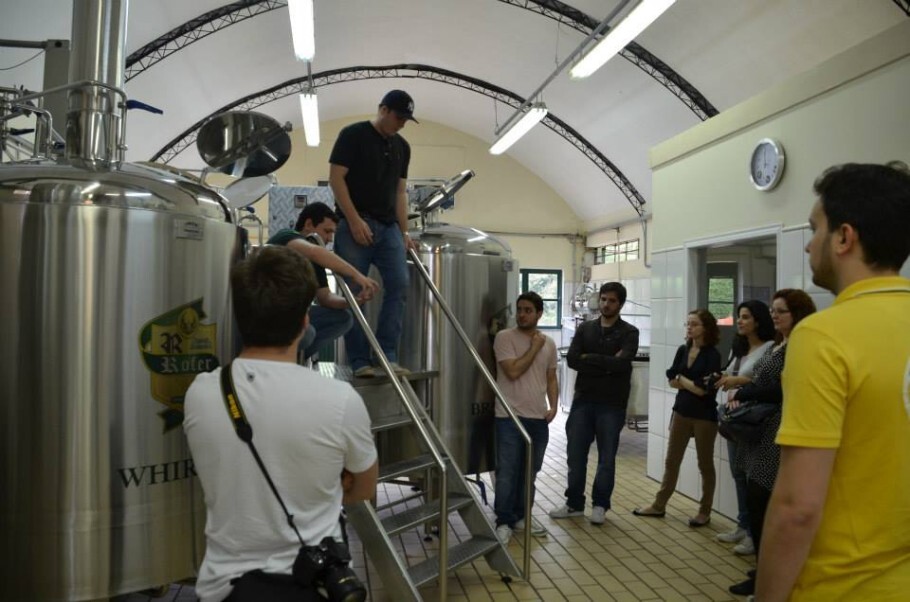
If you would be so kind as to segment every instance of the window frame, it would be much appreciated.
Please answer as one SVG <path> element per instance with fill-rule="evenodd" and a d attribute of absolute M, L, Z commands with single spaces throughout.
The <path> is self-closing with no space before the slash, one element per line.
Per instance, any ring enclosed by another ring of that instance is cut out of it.
<path fill-rule="evenodd" d="M 520 268 L 520 293 L 528 292 L 529 275 L 548 275 L 555 274 L 557 277 L 557 298 L 541 297 L 545 303 L 549 301 L 556 301 L 557 314 L 556 317 L 556 324 L 551 326 L 538 324 L 539 330 L 561 330 L 562 326 L 563 284 L 563 270 L 559 269 L 531 268 Z"/>

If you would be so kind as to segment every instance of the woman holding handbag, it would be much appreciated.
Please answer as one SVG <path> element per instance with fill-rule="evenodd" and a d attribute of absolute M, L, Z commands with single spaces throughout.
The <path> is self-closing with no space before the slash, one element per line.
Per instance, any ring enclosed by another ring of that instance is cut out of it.
<path fill-rule="evenodd" d="M 774 294 L 770 313 L 776 333 L 775 342 L 755 364 L 752 381 L 738 389 L 727 406 L 733 409 L 743 402 L 756 402 L 764 404 L 776 404 L 777 410 L 768 416 L 762 424 L 760 436 L 753 442 L 739 443 L 735 460 L 737 467 L 744 471 L 746 476 L 746 503 L 756 558 L 759 553 L 763 523 L 780 462 L 780 449 L 775 441 L 781 418 L 780 406 L 783 400 L 781 384 L 781 376 L 785 362 L 787 341 L 794 327 L 803 319 L 817 310 L 809 294 L 797 289 L 781 289 Z M 754 593 L 755 583 L 755 572 L 750 570 L 748 579 L 729 588 L 730 592 L 737 595 L 750 595 Z"/>
<path fill-rule="evenodd" d="M 678 391 L 673 409 L 669 432 L 665 470 L 660 489 L 650 506 L 633 510 L 634 515 L 648 517 L 664 517 L 667 502 L 675 490 L 681 465 L 689 439 L 694 437 L 699 467 L 702 479 L 702 493 L 698 514 L 689 520 L 690 527 L 701 527 L 707 525 L 710 521 L 716 477 L 713 459 L 713 452 L 717 431 L 716 390 L 707 384 L 708 377 L 721 370 L 721 357 L 715 346 L 720 338 L 716 318 L 708 310 L 698 309 L 688 313 L 686 324 L 686 342 L 678 349 L 672 365 L 666 372 L 670 386 Z"/>
<path fill-rule="evenodd" d="M 758 299 L 741 302 L 737 308 L 737 333 L 733 340 L 728 367 L 717 381 L 717 387 L 723 389 L 726 401 L 732 400 L 737 389 L 751 382 L 755 364 L 764 353 L 773 343 L 775 332 L 768 305 Z M 744 471 L 737 467 L 735 460 L 737 447 L 736 441 L 727 440 L 729 463 L 736 488 L 737 508 L 737 525 L 731 531 L 717 534 L 716 538 L 718 542 L 738 544 L 733 548 L 734 553 L 741 555 L 754 555 L 754 546 L 750 532 L 748 512 L 746 504 L 746 479 Z"/>

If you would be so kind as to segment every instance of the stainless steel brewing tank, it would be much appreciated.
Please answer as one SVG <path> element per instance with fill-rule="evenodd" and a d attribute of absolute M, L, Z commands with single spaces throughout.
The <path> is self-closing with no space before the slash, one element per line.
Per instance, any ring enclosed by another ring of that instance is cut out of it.
<path fill-rule="evenodd" d="M 480 473 L 494 468 L 493 426 L 494 394 L 458 336 L 434 301 L 414 266 L 410 266 L 410 281 L 399 357 L 403 366 L 439 370 L 439 377 L 431 383 L 429 403 L 434 421 L 458 466 L 466 473 Z M 507 325 L 518 291 L 518 269 L 511 257 L 511 250 L 507 243 L 473 228 L 436 223 L 409 233 L 419 244 L 419 254 L 433 281 L 447 301 L 490 371 L 494 376 L 493 339 L 496 332 Z"/>
<path fill-rule="evenodd" d="M 203 552 L 204 502 L 181 427 L 183 392 L 197 372 L 211 369 L 230 356 L 232 345 L 228 276 L 233 254 L 239 252 L 239 237 L 218 194 L 176 175 L 128 164 L 118 171 L 89 171 L 57 165 L 4 165 L 0 167 L 0 347 L 0 490 L 0 518 L 3 598 L 13 600 L 80 600 L 104 598 L 192 576 Z"/>

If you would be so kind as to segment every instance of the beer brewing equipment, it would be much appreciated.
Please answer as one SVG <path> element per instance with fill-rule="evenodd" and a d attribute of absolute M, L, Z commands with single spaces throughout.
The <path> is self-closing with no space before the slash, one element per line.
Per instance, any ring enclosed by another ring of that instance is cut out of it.
<path fill-rule="evenodd" d="M 241 252 L 240 235 L 224 198 L 195 179 L 151 166 L 123 164 L 126 98 L 122 91 L 127 0 L 79 0 L 74 2 L 70 83 L 57 90 L 68 90 L 65 156 L 52 158 L 50 144 L 25 163 L 0 163 L 0 358 L 0 490 L 0 524 L 2 555 L 0 574 L 4 600 L 86 600 L 111 597 L 192 577 L 203 553 L 204 503 L 182 429 L 183 394 L 195 375 L 229 359 L 234 348 L 229 290 L 229 267 Z M 220 148 L 231 152 L 227 170 L 260 169 L 263 161 L 251 162 L 231 150 L 242 144 L 259 151 L 281 128 L 273 120 L 230 118 L 232 143 Z M 0 96 L 0 122 L 30 103 L 40 103 L 43 93 Z M 250 144 L 244 124 L 254 124 L 270 134 Z M 288 157 L 269 152 L 274 164 Z"/>

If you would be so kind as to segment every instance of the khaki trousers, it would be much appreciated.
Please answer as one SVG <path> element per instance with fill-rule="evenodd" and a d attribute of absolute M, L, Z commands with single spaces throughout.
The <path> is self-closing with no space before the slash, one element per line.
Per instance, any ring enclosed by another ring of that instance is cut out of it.
<path fill-rule="evenodd" d="M 699 514 L 710 515 L 712 509 L 716 478 L 713 456 L 714 445 L 718 430 L 716 422 L 705 420 L 686 418 L 674 411 L 672 415 L 665 464 L 665 470 L 661 485 L 652 507 L 659 512 L 665 511 L 666 505 L 676 488 L 680 468 L 689 439 L 694 437 L 698 464 L 702 481 L 702 494 L 699 507 Z"/>

